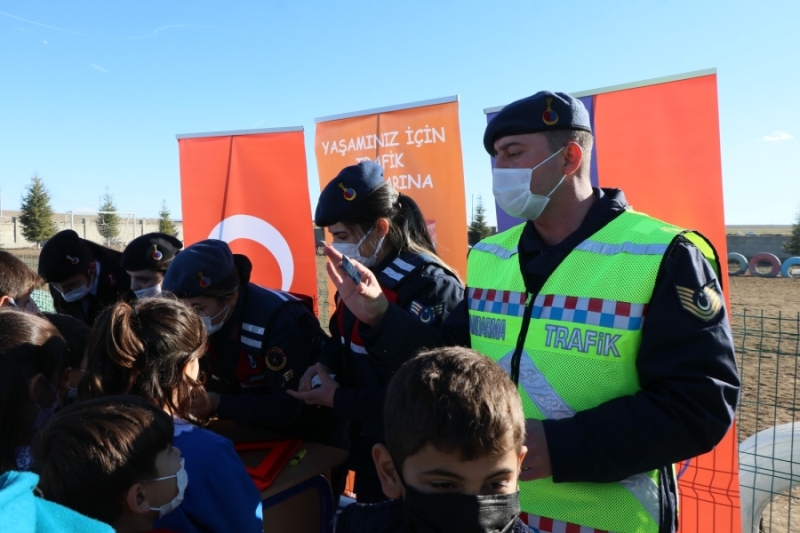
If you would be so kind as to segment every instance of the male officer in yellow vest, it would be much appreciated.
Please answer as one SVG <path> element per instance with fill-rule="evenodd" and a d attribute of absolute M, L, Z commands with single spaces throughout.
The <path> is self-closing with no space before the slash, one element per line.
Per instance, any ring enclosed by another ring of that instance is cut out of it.
<path fill-rule="evenodd" d="M 363 283 L 357 286 L 342 272 L 336 251 L 325 249 L 334 266 L 328 269 L 344 302 L 363 322 L 362 338 L 373 353 L 399 366 L 418 347 L 457 344 L 471 346 L 499 363 L 519 385 L 527 420 L 527 453 L 521 477 L 521 502 L 530 526 L 542 533 L 558 531 L 644 533 L 671 532 L 677 529 L 677 489 L 672 464 L 712 450 L 732 425 L 740 384 L 718 274 L 719 262 L 711 245 L 701 236 L 630 210 L 621 190 L 592 188 L 590 181 L 590 162 L 593 140 L 589 116 L 582 103 L 566 94 L 543 91 L 504 107 L 487 126 L 483 146 L 497 160 L 493 178 L 494 197 L 505 211 L 528 221 L 475 245 L 469 256 L 466 298 L 437 330 L 409 319 L 385 299 L 369 269 L 360 268 Z"/>

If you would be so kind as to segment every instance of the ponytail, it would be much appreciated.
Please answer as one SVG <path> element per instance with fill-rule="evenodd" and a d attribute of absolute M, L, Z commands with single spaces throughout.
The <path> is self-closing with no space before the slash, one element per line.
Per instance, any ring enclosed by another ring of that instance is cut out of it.
<path fill-rule="evenodd" d="M 130 303 L 120 302 L 102 312 L 96 321 L 89 340 L 89 361 L 86 374 L 79 387 L 79 398 L 84 399 L 110 395 L 134 394 L 153 402 L 160 407 L 185 420 L 200 422 L 192 413 L 193 403 L 197 411 L 204 412 L 201 404 L 207 401 L 201 378 L 196 381 L 185 374 L 184 369 L 192 360 L 203 356 L 206 344 L 206 333 L 200 317 L 189 307 L 178 301 L 165 298 L 146 298 Z"/>

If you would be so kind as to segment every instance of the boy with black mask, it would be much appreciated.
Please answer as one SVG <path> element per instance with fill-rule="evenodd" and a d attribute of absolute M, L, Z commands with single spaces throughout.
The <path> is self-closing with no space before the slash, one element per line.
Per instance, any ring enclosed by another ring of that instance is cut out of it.
<path fill-rule="evenodd" d="M 496 363 L 472 350 L 460 347 L 448 347 L 423 353 L 402 366 L 390 383 L 385 405 L 385 427 L 386 445 L 375 444 L 373 455 L 384 493 L 393 500 L 378 504 L 354 504 L 345 508 L 337 525 L 337 533 L 526 533 L 530 531 L 518 517 L 520 510 L 517 480 L 525 453 L 525 424 L 520 397 L 509 377 Z"/>

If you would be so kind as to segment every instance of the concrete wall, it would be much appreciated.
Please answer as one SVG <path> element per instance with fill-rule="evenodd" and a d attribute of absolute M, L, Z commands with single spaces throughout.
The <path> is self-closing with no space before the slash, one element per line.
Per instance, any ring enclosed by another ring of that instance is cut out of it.
<path fill-rule="evenodd" d="M 35 243 L 29 242 L 23 237 L 19 220 L 19 212 L 13 211 L 4 211 L 4 216 L 0 218 L 0 248 L 9 249 L 35 247 Z M 64 229 L 73 229 L 83 238 L 95 242 L 104 244 L 104 240 L 98 231 L 96 223 L 97 217 L 84 215 L 71 217 L 64 214 L 54 214 L 53 219 L 59 232 Z M 158 231 L 158 219 L 136 219 L 135 224 L 132 219 L 121 218 L 119 228 L 121 233 L 117 238 L 120 245 L 125 245 L 136 237 L 148 233 Z M 173 221 L 178 232 L 177 238 L 183 241 L 182 221 Z"/>
<path fill-rule="evenodd" d="M 789 237 L 784 235 L 727 235 L 727 249 L 729 253 L 734 252 L 744 255 L 748 260 L 757 254 L 764 252 L 773 254 L 783 261 L 791 256 L 783 250 L 782 244 L 787 241 Z"/>

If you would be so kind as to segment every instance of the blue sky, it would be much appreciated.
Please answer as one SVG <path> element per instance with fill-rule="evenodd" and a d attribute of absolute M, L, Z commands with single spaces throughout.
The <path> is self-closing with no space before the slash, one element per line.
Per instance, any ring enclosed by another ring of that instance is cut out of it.
<path fill-rule="evenodd" d="M 314 205 L 319 191 L 313 147 L 315 117 L 460 94 L 461 131 L 467 194 L 491 200 L 491 173 L 481 141 L 485 120 L 483 108 L 504 104 L 542 89 L 578 91 L 714 67 L 718 78 L 726 223 L 731 224 L 791 224 L 800 205 L 800 30 L 800 1 L 781 1 L 500 1 L 265 1 L 30 1 L 0 2 L 0 183 L 3 209 L 15 209 L 33 171 L 44 177 L 57 211 L 96 209 L 107 187 L 120 210 L 154 218 L 164 199 L 176 219 L 181 211 L 176 133 L 305 126 L 311 198 Z"/>

